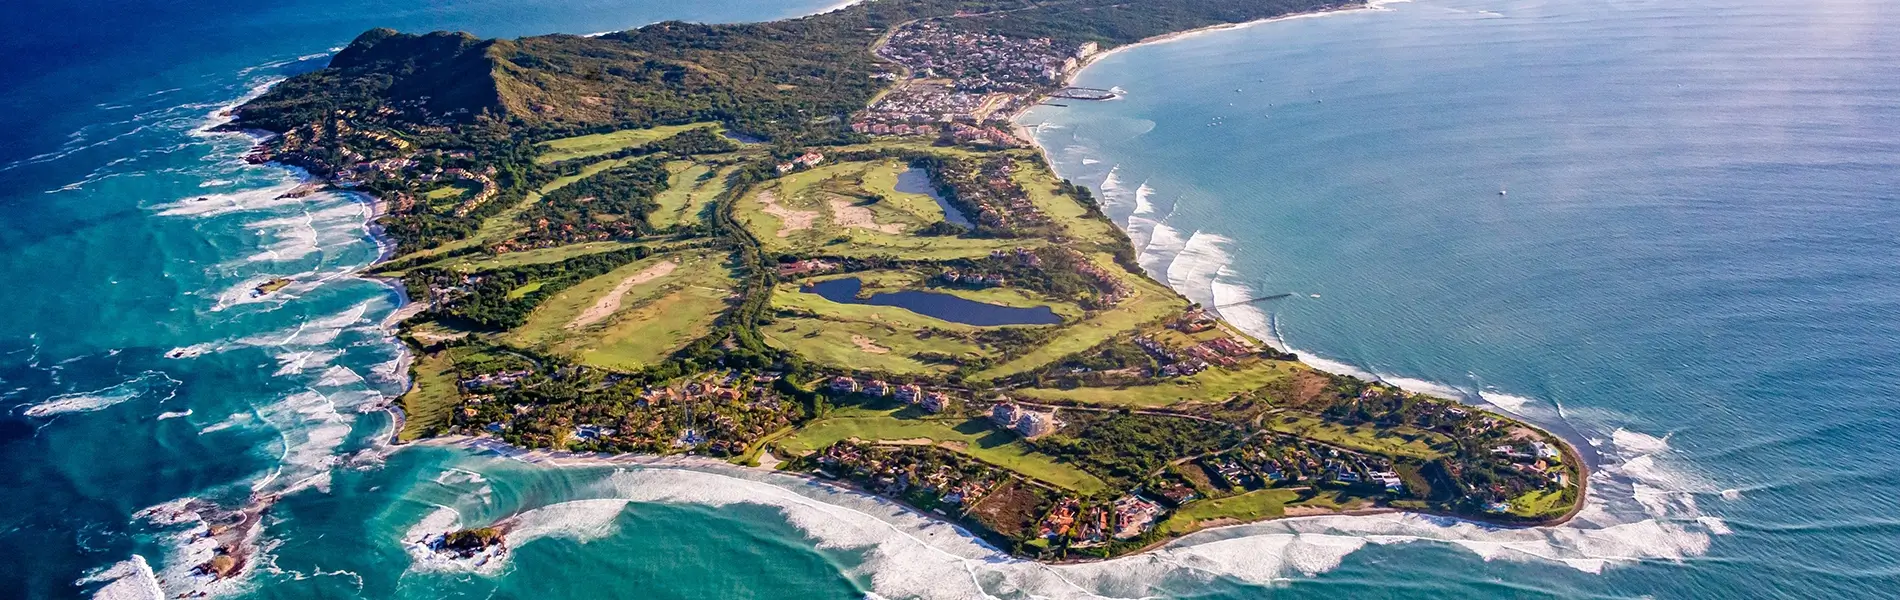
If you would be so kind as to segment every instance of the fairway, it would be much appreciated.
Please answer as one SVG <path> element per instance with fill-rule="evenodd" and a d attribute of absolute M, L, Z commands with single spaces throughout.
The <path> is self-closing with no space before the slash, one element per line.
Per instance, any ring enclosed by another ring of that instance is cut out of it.
<path fill-rule="evenodd" d="M 1233 496 L 1195 501 L 1182 508 L 1164 522 L 1161 527 L 1164 531 L 1177 534 L 1186 533 L 1228 522 L 1248 522 L 1284 516 L 1284 506 L 1300 498 L 1300 492 L 1289 489 L 1262 489 Z"/>
<path fill-rule="evenodd" d="M 1371 425 L 1349 426 L 1323 420 L 1317 417 L 1289 412 L 1268 414 L 1262 424 L 1273 430 L 1347 448 L 1376 453 L 1397 455 L 1429 460 L 1441 458 L 1445 454 L 1433 447 L 1451 443 L 1444 435 L 1407 426 L 1388 428 L 1375 428 Z"/>
<path fill-rule="evenodd" d="M 1108 489 L 1105 483 L 1094 476 L 1029 449 L 1015 434 L 996 430 L 982 418 L 931 417 L 913 408 L 874 408 L 844 406 L 779 441 L 780 447 L 791 454 L 805 454 L 828 446 L 838 441 L 854 438 L 866 442 L 931 440 L 941 446 L 1049 483 L 1085 494 L 1094 494 Z"/>
<path fill-rule="evenodd" d="M 603 171 L 631 162 L 634 159 L 615 159 L 596 162 L 585 167 L 578 173 L 558 178 L 528 194 L 519 202 L 484 220 L 476 232 L 468 237 L 392 259 L 388 262 L 401 262 L 438 255 L 458 250 L 502 241 L 525 230 L 526 226 L 516 221 L 517 217 L 528 210 L 546 194 Z"/>
<path fill-rule="evenodd" d="M 960 362 L 983 359 L 991 355 L 979 345 L 947 335 L 921 336 L 908 330 L 881 323 L 802 317 L 777 317 L 772 323 L 761 326 L 761 332 L 771 346 L 791 352 L 815 363 L 836 368 L 900 374 L 943 374 L 954 370 L 955 365 L 940 361 L 925 362 L 918 355 L 952 357 Z"/>
<path fill-rule="evenodd" d="M 1091 404 L 1138 407 L 1162 407 L 1185 402 L 1221 402 L 1238 393 L 1255 390 L 1288 376 L 1293 368 L 1287 363 L 1254 359 L 1233 368 L 1212 368 L 1191 376 L 1159 379 L 1150 384 L 1119 387 L 1083 387 L 1071 389 L 1027 388 L 1015 390 L 1018 395 L 1041 400 L 1069 400 Z"/>
<path fill-rule="evenodd" d="M 400 399 L 405 417 L 404 425 L 398 436 L 402 440 L 412 440 L 438 433 L 449 424 L 453 409 L 460 401 L 453 362 L 448 351 L 420 355 L 412 367 L 412 386 Z"/>
<path fill-rule="evenodd" d="M 846 163 L 826 166 L 782 177 L 752 191 L 736 205 L 736 219 L 758 238 L 768 253 L 815 253 L 853 257 L 893 256 L 911 260 L 939 260 L 988 256 L 992 251 L 1046 245 L 1046 240 L 1034 238 L 1011 239 L 921 235 L 914 233 L 945 219 L 942 208 L 926 195 L 895 192 L 891 187 L 904 166 L 891 160 L 874 163 Z"/>
<path fill-rule="evenodd" d="M 1127 272 L 1108 255 L 1099 253 L 1089 257 L 1101 268 L 1117 276 L 1130 285 L 1135 292 L 1110 309 L 1100 312 L 1074 325 L 1069 325 L 1051 341 L 1008 362 L 977 373 L 974 377 L 978 380 L 991 380 L 1038 368 L 1072 354 L 1089 349 L 1119 334 L 1179 313 L 1189 305 L 1184 298 L 1150 279 Z"/>
<path fill-rule="evenodd" d="M 659 360 L 707 332 L 724 308 L 732 281 L 723 253 L 700 250 L 658 255 L 623 266 L 570 287 L 545 300 L 529 316 L 526 323 L 502 335 L 505 342 L 569 357 L 583 363 L 610 369 L 636 369 Z"/>
<path fill-rule="evenodd" d="M 666 166 L 672 174 L 669 180 L 668 188 L 655 197 L 656 208 L 649 214 L 648 223 L 656 229 L 663 229 L 677 225 L 692 225 L 699 222 L 703 210 L 721 193 L 726 189 L 726 179 L 735 168 L 729 167 L 715 171 L 712 166 L 688 161 L 671 161 Z"/>
<path fill-rule="evenodd" d="M 660 140 L 694 128 L 705 127 L 719 128 L 719 124 L 702 122 L 678 125 L 626 130 L 564 138 L 541 143 L 536 146 L 544 151 L 533 160 L 537 164 L 545 164 L 606 154 Z"/>

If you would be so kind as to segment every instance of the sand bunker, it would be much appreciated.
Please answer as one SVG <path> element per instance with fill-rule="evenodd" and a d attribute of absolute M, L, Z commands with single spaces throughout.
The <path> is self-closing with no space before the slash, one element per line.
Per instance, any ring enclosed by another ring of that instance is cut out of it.
<path fill-rule="evenodd" d="M 876 344 L 874 340 L 865 336 L 853 334 L 852 341 L 861 351 L 874 354 L 885 354 L 890 352 L 889 348 Z"/>
<path fill-rule="evenodd" d="M 804 211 L 787 208 L 779 204 L 775 193 L 772 189 L 759 192 L 758 199 L 764 207 L 762 212 L 780 219 L 781 224 L 776 236 L 782 238 L 789 237 L 793 232 L 810 229 L 818 216 L 817 211 Z"/>
<path fill-rule="evenodd" d="M 678 262 L 669 260 L 654 265 L 624 279 L 592 306 L 566 325 L 566 329 L 575 329 L 587 326 L 600 321 L 618 311 L 621 305 L 623 296 L 636 286 L 670 274 L 679 266 Z"/>
<path fill-rule="evenodd" d="M 902 233 L 903 224 L 878 224 L 875 220 L 874 213 L 867 207 L 857 205 L 850 201 L 838 198 L 832 198 L 829 202 L 833 215 L 834 223 L 840 226 L 868 229 L 890 234 Z"/>

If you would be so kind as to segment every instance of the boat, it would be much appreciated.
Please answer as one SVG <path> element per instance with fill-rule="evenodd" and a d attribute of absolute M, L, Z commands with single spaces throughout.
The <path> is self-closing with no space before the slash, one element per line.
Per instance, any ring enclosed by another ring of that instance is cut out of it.
<path fill-rule="evenodd" d="M 256 298 L 262 297 L 280 290 L 289 285 L 292 280 L 288 278 L 276 278 L 258 286 L 251 291 L 251 297 Z"/>

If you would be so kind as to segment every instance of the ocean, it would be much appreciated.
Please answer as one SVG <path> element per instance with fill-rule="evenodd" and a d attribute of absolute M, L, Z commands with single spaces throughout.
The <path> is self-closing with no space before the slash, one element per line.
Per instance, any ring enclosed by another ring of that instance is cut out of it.
<path fill-rule="evenodd" d="M 1179 291 L 1319 365 L 1482 402 L 1560 430 L 1593 456 L 1592 502 L 1566 527 L 1510 531 L 1407 515 L 1300 519 L 1204 532 L 1153 554 L 1056 568 L 1010 560 L 954 529 L 878 501 L 771 474 L 688 460 L 625 465 L 535 463 L 440 445 L 389 449 L 389 417 L 375 407 L 403 389 L 406 360 L 383 324 L 402 299 L 386 285 L 352 276 L 379 255 L 361 199 L 332 193 L 286 198 L 298 174 L 239 162 L 249 138 L 206 132 L 220 111 L 281 77 L 311 69 L 364 28 L 464 29 L 488 36 L 603 32 L 660 20 L 755 21 L 825 10 L 833 2 L 475 1 L 389 3 L 289 1 L 270 3 L 32 3 L 1 6 L 0 82 L 0 281 L 11 282 L 0 325 L 0 598 L 159 597 L 199 591 L 253 598 L 633 597 L 670 598 L 1262 597 L 1888 597 L 1900 582 L 1900 418 L 1900 274 L 1900 11 L 1885 3 L 1426 0 L 1185 37 L 1115 53 L 1084 71 L 1078 84 L 1123 90 L 1121 100 L 1036 109 L 1024 117 L 1064 177 L 1097 188 L 1142 250 L 1142 264 Z M 239 581 L 207 587 L 184 571 L 208 554 L 203 524 L 164 509 L 195 498 L 238 504 L 257 493 L 282 495 L 263 520 L 258 568 Z M 476 567 L 433 561 L 412 543 L 423 533 L 520 514 L 512 554 Z M 254 300 L 248 289 L 275 276 L 294 279 L 284 293 Z"/>

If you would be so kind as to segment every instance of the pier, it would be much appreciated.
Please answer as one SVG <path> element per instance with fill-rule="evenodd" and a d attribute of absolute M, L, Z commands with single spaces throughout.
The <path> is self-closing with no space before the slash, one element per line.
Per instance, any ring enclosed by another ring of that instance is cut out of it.
<path fill-rule="evenodd" d="M 1051 98 L 1092 101 L 1110 100 L 1120 97 L 1117 93 L 1106 89 L 1082 87 L 1067 87 L 1050 94 Z"/>
<path fill-rule="evenodd" d="M 1289 297 L 1293 295 L 1292 293 L 1282 293 L 1273 295 L 1259 297 L 1217 305 L 1212 308 L 1216 309 L 1250 304 Z"/>

